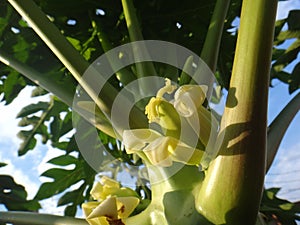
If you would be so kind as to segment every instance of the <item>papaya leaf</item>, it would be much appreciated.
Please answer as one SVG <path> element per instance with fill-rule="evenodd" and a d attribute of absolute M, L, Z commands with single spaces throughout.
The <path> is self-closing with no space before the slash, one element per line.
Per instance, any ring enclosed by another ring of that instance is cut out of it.
<path fill-rule="evenodd" d="M 73 164 L 77 164 L 78 163 L 78 159 L 70 155 L 63 155 L 56 157 L 49 160 L 48 163 L 55 164 L 53 165 L 65 166 Z"/>
<path fill-rule="evenodd" d="M 41 175 L 52 178 L 55 180 L 52 182 L 46 182 L 41 185 L 34 199 L 39 200 L 45 199 L 58 194 L 64 191 L 81 180 L 85 178 L 83 168 L 81 167 L 82 168 L 77 168 L 72 170 L 68 170 L 53 168 L 46 171 Z"/>
<path fill-rule="evenodd" d="M 25 126 L 32 125 L 32 129 L 28 130 L 22 130 L 18 133 L 18 137 L 24 141 L 20 144 L 20 146 L 18 152 L 20 156 L 25 154 L 30 150 L 32 150 L 35 146 L 37 142 L 37 141 L 35 137 L 36 134 L 40 134 L 42 137 L 42 141 L 44 144 L 48 141 L 49 137 L 48 129 L 46 125 L 44 123 L 48 118 L 49 120 L 49 113 L 50 113 L 53 106 L 52 102 L 49 103 L 45 102 L 37 102 L 39 103 L 29 105 L 25 107 L 18 113 L 17 118 L 22 118 L 19 124 L 22 126 Z M 40 111 L 44 111 L 40 117 L 35 116 L 29 117 L 28 116 Z"/>
<path fill-rule="evenodd" d="M 58 206 L 61 206 L 75 202 L 83 202 L 84 198 L 82 195 L 83 195 L 83 191 L 82 188 L 80 188 L 69 192 L 67 192 L 60 198 L 58 202 Z M 80 186 L 83 187 L 84 187 L 84 185 Z M 77 200 L 80 199 L 80 201 Z"/>
<path fill-rule="evenodd" d="M 76 214 L 77 209 L 77 205 L 73 204 L 69 205 L 65 208 L 64 213 L 66 216 L 74 217 Z"/>
<path fill-rule="evenodd" d="M 24 117 L 18 122 L 18 126 L 23 127 L 24 127 L 34 124 L 38 123 L 38 122 L 40 118 L 36 116 L 32 116 L 30 117 Z"/>
<path fill-rule="evenodd" d="M 90 194 L 89 194 L 93 184 L 96 172 L 85 162 L 80 154 L 77 158 L 73 156 L 69 155 L 62 155 L 51 159 L 47 162 L 54 165 L 61 166 L 75 165 L 75 169 L 51 168 L 40 175 L 53 179 L 53 182 L 46 182 L 42 184 L 36 195 L 34 199 L 39 200 L 45 199 L 57 194 L 62 193 L 62 195 L 58 201 L 58 206 L 68 205 L 65 209 L 65 215 L 70 216 L 75 216 L 77 209 L 84 201 L 84 200 L 89 199 Z M 76 184 L 80 184 L 77 182 L 82 182 L 79 187 L 80 188 L 75 189 L 71 188 Z"/>
<path fill-rule="evenodd" d="M 18 133 L 18 137 L 24 141 L 20 144 L 20 146 L 18 152 L 19 156 L 21 156 L 28 152 L 30 150 L 34 149 L 34 148 L 36 145 L 37 141 L 34 137 L 34 133 L 30 131 L 21 131 Z"/>
<path fill-rule="evenodd" d="M 41 87 L 39 86 L 37 87 L 32 90 L 31 97 L 35 97 L 42 96 L 48 94 L 48 92 L 44 89 Z"/>
<path fill-rule="evenodd" d="M 23 88 L 24 88 L 26 84 L 24 80 L 24 78 L 14 71 L 10 71 L 3 83 L 3 87 L 4 99 L 6 102 L 6 104 L 8 104 L 12 102 L 18 95 Z"/>
<path fill-rule="evenodd" d="M 22 185 L 15 183 L 14 179 L 12 177 L 5 175 L 0 175 L 0 204 L 4 204 L 5 206 L 8 210 L 27 211 L 37 211 L 40 207 L 38 201 L 34 200 L 27 200 L 27 193 L 25 189 Z"/>
<path fill-rule="evenodd" d="M 289 88 L 289 92 L 290 94 L 294 92 L 295 91 L 300 88 L 300 63 L 298 63 L 294 68 L 292 72 L 291 77 L 292 78 L 290 82 Z"/>
<path fill-rule="evenodd" d="M 289 11 L 289 14 L 287 20 L 288 26 L 290 31 L 291 30 L 299 30 L 300 28 L 299 22 L 300 20 L 300 10 L 293 10 Z"/>
<path fill-rule="evenodd" d="M 62 122 L 60 118 L 60 116 L 55 116 L 54 115 L 53 120 L 50 125 L 51 140 L 54 142 L 57 142 L 58 141 L 60 137 L 59 132 L 61 128 L 62 124 Z"/>
<path fill-rule="evenodd" d="M 44 111 L 44 110 L 48 109 L 49 105 L 49 103 L 47 102 L 39 102 L 35 104 L 31 104 L 25 107 L 17 114 L 17 118 L 21 118 L 32 114 L 40 111 Z"/>
<path fill-rule="evenodd" d="M 264 190 L 263 195 L 262 202 L 260 208 L 260 212 L 261 212 L 267 217 L 269 221 L 274 221 L 278 222 L 275 224 L 287 224 L 296 225 L 295 220 L 299 220 L 299 216 L 296 215 L 300 213 L 300 206 L 289 201 L 278 198 L 277 195 L 280 189 L 278 188 L 269 188 L 271 189 Z"/>

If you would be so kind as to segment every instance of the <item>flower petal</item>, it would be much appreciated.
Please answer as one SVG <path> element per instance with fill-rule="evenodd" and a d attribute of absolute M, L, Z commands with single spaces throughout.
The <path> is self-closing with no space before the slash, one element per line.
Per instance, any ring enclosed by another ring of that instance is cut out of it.
<path fill-rule="evenodd" d="M 95 200 L 102 201 L 107 198 L 107 196 L 111 195 L 115 193 L 120 189 L 120 183 L 108 177 L 104 176 L 101 179 L 101 183 L 99 182 L 96 183 L 93 187 L 90 193 Z"/>
<path fill-rule="evenodd" d="M 196 113 L 197 111 L 197 110 L 196 106 L 189 93 L 183 93 L 180 97 L 180 98 L 175 100 L 174 102 L 174 106 L 175 108 L 181 116 L 185 117 L 189 117 Z"/>
<path fill-rule="evenodd" d="M 204 153 L 204 151 L 201 151 L 195 148 L 192 148 L 184 143 L 179 141 L 175 148 L 172 148 L 172 146 L 168 147 L 170 148 L 168 149 L 172 157 L 173 161 L 181 162 L 190 165 L 199 165 Z"/>
<path fill-rule="evenodd" d="M 99 217 L 107 217 L 113 220 L 114 220 L 118 219 L 116 197 L 109 197 L 102 202 L 91 212 L 87 218 L 87 219 L 91 219 Z"/>
<path fill-rule="evenodd" d="M 109 222 L 108 222 L 106 217 L 97 217 L 99 218 L 87 219 L 87 222 L 91 225 L 110 225 Z"/>
<path fill-rule="evenodd" d="M 102 200 L 103 186 L 101 183 L 98 182 L 92 187 L 92 191 L 91 189 L 90 193 L 94 200 Z"/>
<path fill-rule="evenodd" d="M 117 181 L 106 176 L 102 176 L 101 178 L 101 182 L 102 182 L 104 186 L 109 187 L 121 188 L 120 187 L 120 183 Z"/>
<path fill-rule="evenodd" d="M 172 164 L 172 159 L 171 159 L 169 151 L 168 152 L 169 145 L 176 144 L 171 142 L 170 141 L 170 137 L 167 137 L 161 136 L 149 144 L 144 150 L 144 152 L 145 154 L 153 165 L 167 166 L 171 166 Z M 173 138 L 172 141 L 177 140 Z"/>
<path fill-rule="evenodd" d="M 139 198 L 135 197 L 118 197 L 117 199 L 117 203 L 118 215 L 120 219 L 129 217 L 131 213 L 132 213 L 139 203 L 140 202 Z"/>
<path fill-rule="evenodd" d="M 201 106 L 205 100 L 208 87 L 204 85 L 185 85 L 180 87 L 179 87 L 174 96 L 174 106 L 178 112 L 181 116 L 188 117 L 192 115 L 194 113 L 196 113 L 197 108 Z"/>
<path fill-rule="evenodd" d="M 88 217 L 92 212 L 100 203 L 98 202 L 87 202 L 82 204 L 82 209 L 85 216 L 86 217 Z"/>
<path fill-rule="evenodd" d="M 153 130 L 149 129 L 136 129 L 134 130 L 125 130 L 123 133 L 123 144 L 125 145 L 126 151 L 129 154 L 135 153 L 137 150 L 141 150 L 149 143 L 150 143 L 162 135 Z"/>

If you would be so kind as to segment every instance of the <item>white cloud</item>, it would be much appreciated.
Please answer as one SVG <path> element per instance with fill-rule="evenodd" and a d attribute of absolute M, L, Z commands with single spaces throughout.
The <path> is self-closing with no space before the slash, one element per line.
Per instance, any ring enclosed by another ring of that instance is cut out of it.
<path fill-rule="evenodd" d="M 281 191 L 279 193 L 278 197 L 286 198 L 292 201 L 298 201 L 300 193 L 300 165 L 299 161 L 300 155 L 299 151 L 300 147 L 300 141 L 289 148 L 280 148 L 275 160 L 275 164 L 271 168 L 266 178 L 266 188 L 275 187 L 281 187 Z"/>
<path fill-rule="evenodd" d="M 8 158 L 4 156 L 2 152 L 0 152 L 0 162 L 4 162 L 8 164 L 7 166 L 1 168 L 0 170 L 1 174 L 4 174 L 12 176 L 14 178 L 15 182 L 19 184 L 24 186 L 28 194 L 28 199 L 32 199 L 38 190 L 39 184 L 35 182 L 33 182 L 32 175 L 32 174 L 27 173 L 27 171 L 22 169 L 22 167 L 17 167 L 17 166 L 13 161 L 13 159 Z"/>

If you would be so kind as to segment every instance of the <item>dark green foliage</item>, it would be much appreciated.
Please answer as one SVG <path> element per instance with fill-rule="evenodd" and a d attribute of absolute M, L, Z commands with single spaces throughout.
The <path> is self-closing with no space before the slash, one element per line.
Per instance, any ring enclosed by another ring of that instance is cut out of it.
<path fill-rule="evenodd" d="M 276 196 L 280 189 L 278 188 L 272 188 L 264 191 L 263 196 L 262 202 L 260 210 L 266 217 L 265 220 L 268 222 L 272 221 L 277 223 L 276 224 L 292 225 L 296 225 L 295 219 L 296 220 L 300 220 L 299 214 L 300 210 L 300 206 L 296 204 L 283 199 L 281 199 Z"/>
<path fill-rule="evenodd" d="M 300 25 L 299 27 L 300 10 L 292 10 L 286 19 L 281 20 L 276 23 L 275 37 L 274 44 L 275 48 L 273 52 L 273 59 L 274 61 L 271 74 L 271 79 L 278 79 L 283 82 L 289 85 L 289 93 L 292 93 L 300 88 L 300 78 L 299 67 L 300 63 L 295 60 L 299 54 L 300 50 Z M 294 66 L 292 73 L 289 72 L 285 69 L 289 66 Z M 283 50 L 282 47 L 281 45 L 287 43 L 288 40 L 288 47 L 285 46 Z M 283 31 L 284 25 L 287 25 L 287 29 Z"/>
<path fill-rule="evenodd" d="M 22 185 L 17 184 L 11 176 L 5 175 L 0 175 L 0 204 L 3 204 L 8 210 L 23 211 L 37 211 L 40 207 L 40 205 L 37 200 L 27 200 L 27 193 L 25 189 Z"/>

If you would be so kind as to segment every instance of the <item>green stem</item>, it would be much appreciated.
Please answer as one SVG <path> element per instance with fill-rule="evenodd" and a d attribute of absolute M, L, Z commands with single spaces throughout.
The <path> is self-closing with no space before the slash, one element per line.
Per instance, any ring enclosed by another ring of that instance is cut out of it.
<path fill-rule="evenodd" d="M 58 216 L 47 214 L 36 213 L 24 212 L 18 212 L 10 211 L 8 212 L 0 212 L 0 221 L 6 223 L 10 223 L 22 225 L 54 225 L 52 224 L 59 225 L 88 225 L 88 223 L 84 220 L 71 217 L 62 216 Z"/>
<path fill-rule="evenodd" d="M 201 54 L 201 59 L 206 63 L 213 73 L 215 73 L 216 69 L 219 52 L 220 45 L 225 21 L 230 2 L 230 0 L 217 0 L 208 30 Z M 206 84 L 209 88 L 207 95 L 208 99 L 209 99 L 212 93 L 212 88 L 214 80 L 212 76 L 201 75 L 201 64 L 195 73 L 195 77 L 199 76 L 197 83 Z"/>
<path fill-rule="evenodd" d="M 143 37 L 134 6 L 132 0 L 122 0 L 122 4 L 125 18 L 129 34 L 130 40 L 131 42 L 142 41 Z M 133 45 L 133 51 L 135 62 L 136 71 L 136 75 L 138 78 L 142 78 L 148 76 L 156 76 L 157 74 L 154 66 L 152 62 L 151 61 L 147 62 L 141 62 L 140 59 L 143 58 L 149 54 L 145 45 L 140 45 L 143 46 L 137 49 L 134 45 L 134 42 Z M 149 85 L 149 82 L 144 82 L 146 81 L 142 79 L 140 80 L 139 81 L 141 94 L 148 96 L 147 93 L 151 93 L 153 88 L 153 85 L 157 86 L 157 84 L 155 85 L 156 84 Z"/>
<path fill-rule="evenodd" d="M 274 159 L 278 150 L 280 144 L 285 133 L 289 126 L 289 125 L 300 109 L 300 91 L 285 107 L 279 114 L 272 122 L 269 127 L 268 131 L 267 142 L 268 143 L 267 148 L 267 172 L 271 166 Z"/>
<path fill-rule="evenodd" d="M 143 36 L 141 30 L 136 13 L 132 0 L 122 0 L 122 4 L 125 18 L 129 34 L 131 42 L 132 41 L 138 41 L 143 40 Z"/>
<path fill-rule="evenodd" d="M 170 167 L 150 167 L 149 170 L 150 184 L 151 182 L 152 199 L 150 205 L 141 213 L 135 216 L 128 218 L 125 222 L 126 225 L 134 225 L 138 224 L 147 225 L 170 225 L 168 224 L 177 225 L 183 225 L 181 224 L 191 225 L 204 224 L 202 225 L 210 224 L 195 210 L 195 199 L 193 193 L 193 189 L 200 184 L 203 178 L 203 173 L 195 166 L 184 166 L 179 163 L 175 163 Z"/>
<path fill-rule="evenodd" d="M 212 17 L 208 30 L 204 45 L 201 54 L 201 59 L 204 60 L 211 70 L 215 73 L 221 40 L 222 35 L 225 21 L 230 2 L 230 0 L 217 0 Z"/>
<path fill-rule="evenodd" d="M 126 69 L 128 68 L 122 68 L 121 64 L 120 63 L 119 61 L 111 57 L 108 57 L 110 64 L 114 71 L 116 71 L 116 75 L 119 81 L 125 86 L 136 79 L 136 76 L 131 72 Z M 101 26 L 94 21 L 92 21 L 92 25 L 93 27 L 97 32 L 97 36 L 100 43 L 104 51 L 104 52 L 108 52 L 109 50 L 113 49 L 113 47 L 108 38 L 106 34 L 102 31 Z M 117 71 L 118 70 L 114 68 L 121 68 L 123 69 Z"/>
<path fill-rule="evenodd" d="M 277 5 L 277 0 L 243 0 L 241 19 L 232 75 L 225 111 L 221 122 L 220 143 L 220 155 L 213 161 L 208 169 L 206 176 L 198 194 L 197 203 L 198 210 L 209 220 L 215 224 L 244 224 L 251 225 L 255 224 L 260 203 L 264 180 L 265 171 L 266 149 L 267 117 L 267 108 L 269 77 L 274 28 Z"/>

